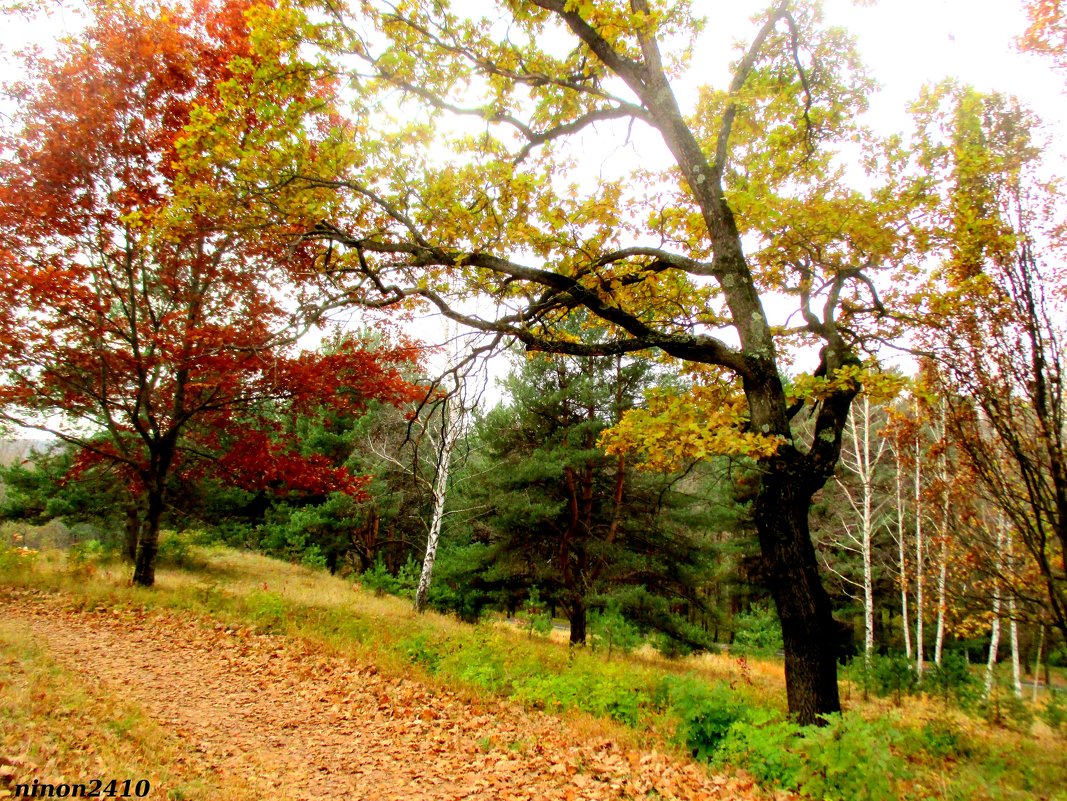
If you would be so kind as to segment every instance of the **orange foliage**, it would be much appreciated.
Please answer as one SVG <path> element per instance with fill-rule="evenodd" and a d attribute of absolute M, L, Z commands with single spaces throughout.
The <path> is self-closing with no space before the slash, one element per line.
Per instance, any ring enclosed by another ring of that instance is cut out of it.
<path fill-rule="evenodd" d="M 282 408 L 295 413 L 321 407 L 356 414 L 372 399 L 399 404 L 422 393 L 402 376 L 413 365 L 415 350 L 407 345 L 370 348 L 352 338 L 336 342 L 329 354 L 299 353 L 293 344 L 313 318 L 303 311 L 303 284 L 316 273 L 317 246 L 294 241 L 285 230 L 227 230 L 228 221 L 183 193 L 194 179 L 183 166 L 180 145 L 199 109 L 215 107 L 225 86 L 250 78 L 230 65 L 255 60 L 246 18 L 256 0 L 197 0 L 190 4 L 149 1 L 144 3 L 91 1 L 91 23 L 79 42 L 67 42 L 54 60 L 27 56 L 28 82 L 11 88 L 20 101 L 12 122 L 0 135 L 0 418 L 52 432 L 86 449 L 81 466 L 100 459 L 123 466 L 133 492 L 162 491 L 168 472 L 205 457 L 241 486 L 323 493 L 334 490 L 360 495 L 366 482 L 319 458 L 301 456 L 272 420 Z"/>

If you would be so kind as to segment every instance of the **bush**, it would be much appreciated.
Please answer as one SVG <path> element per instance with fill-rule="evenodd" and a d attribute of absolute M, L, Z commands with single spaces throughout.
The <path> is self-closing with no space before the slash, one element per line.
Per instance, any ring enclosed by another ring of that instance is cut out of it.
<path fill-rule="evenodd" d="M 116 553 L 111 549 L 107 548 L 103 543 L 95 539 L 91 539 L 75 544 L 67 552 L 68 565 L 79 565 L 87 563 L 98 563 L 114 557 Z"/>
<path fill-rule="evenodd" d="M 643 638 L 639 630 L 626 619 L 617 605 L 611 604 L 603 612 L 595 611 L 589 616 L 589 628 L 593 650 L 600 648 L 606 648 L 609 659 L 613 650 L 629 653 L 641 645 Z"/>
<path fill-rule="evenodd" d="M 1043 721 L 1054 731 L 1063 734 L 1067 734 L 1067 709 L 1065 709 L 1058 692 L 1050 688 L 1049 697 L 1044 708 L 1041 710 L 1040 715 Z"/>
<path fill-rule="evenodd" d="M 909 752 L 914 753 L 920 751 L 940 762 L 946 759 L 955 759 L 969 757 L 973 752 L 973 745 L 962 730 L 951 722 L 938 720 L 927 723 L 922 729 L 909 733 Z"/>
<path fill-rule="evenodd" d="M 674 737 L 687 748 L 694 757 L 703 761 L 712 762 L 733 724 L 750 718 L 748 708 L 728 685 L 721 683 L 711 687 L 694 680 L 669 679 L 657 691 L 658 697 L 666 696 L 666 704 L 677 716 L 680 721 Z"/>
<path fill-rule="evenodd" d="M 380 557 L 375 562 L 373 567 L 360 575 L 359 580 L 362 585 L 380 597 L 386 594 L 413 599 L 421 570 L 420 566 L 410 557 L 395 575 L 391 574 Z"/>
<path fill-rule="evenodd" d="M 734 619 L 734 637 L 731 647 L 731 653 L 742 655 L 768 655 L 775 654 L 783 648 L 781 627 L 776 613 L 768 605 L 753 605 L 747 612 L 736 615 Z"/>
<path fill-rule="evenodd" d="M 668 659 L 679 659 L 693 654 L 696 650 L 692 645 L 664 632 L 658 632 L 652 639 L 652 646 L 658 653 Z"/>
<path fill-rule="evenodd" d="M 647 694 L 630 685 L 624 677 L 587 673 L 579 669 L 572 668 L 563 674 L 535 674 L 516 681 L 514 697 L 536 708 L 559 712 L 568 709 L 577 709 L 593 715 L 609 717 L 616 721 L 635 728 L 639 722 L 641 709 L 649 703 Z"/>
<path fill-rule="evenodd" d="M 998 681 L 994 683 L 988 695 L 978 705 L 978 711 L 989 724 L 1023 732 L 1029 731 L 1034 719 L 1034 711 L 1023 699 L 1001 686 Z"/>
<path fill-rule="evenodd" d="M 891 746 L 899 742 L 899 732 L 887 721 L 869 722 L 855 716 L 837 714 L 827 716 L 826 725 L 821 727 L 805 727 L 802 738 L 798 742 L 798 750 L 802 760 L 798 775 L 797 787 L 802 794 L 827 801 L 893 801 L 898 798 L 897 784 L 908 776 L 904 763 L 892 753 Z"/>
<path fill-rule="evenodd" d="M 521 618 L 528 635 L 531 639 L 534 633 L 541 637 L 546 637 L 551 633 L 553 624 L 551 616 L 544 605 L 536 588 L 532 588 L 524 603 Z"/>
<path fill-rule="evenodd" d="M 437 645 L 431 642 L 429 634 L 421 633 L 399 643 L 399 645 L 410 663 L 420 666 L 431 674 L 435 674 L 438 670 L 443 657 Z"/>
<path fill-rule="evenodd" d="M 319 546 L 314 544 L 307 547 L 303 552 L 301 556 L 300 563 L 304 566 L 312 569 L 323 570 L 327 570 L 327 560 Z"/>
<path fill-rule="evenodd" d="M 38 555 L 38 551 L 19 546 L 12 547 L 0 541 L 0 575 L 5 574 L 17 575 L 32 569 Z"/>
<path fill-rule="evenodd" d="M 745 718 L 732 723 L 719 745 L 714 758 L 715 764 L 727 764 L 743 769 L 753 776 L 761 785 L 779 787 L 792 790 L 797 788 L 803 762 L 797 750 L 798 738 L 802 730 L 796 725 L 783 719 L 780 714 L 768 710 L 752 709 L 747 711 Z"/>
<path fill-rule="evenodd" d="M 914 692 L 917 686 L 917 675 L 912 660 L 902 653 L 893 653 L 885 655 L 872 655 L 869 670 L 871 683 L 876 694 L 883 697 L 892 695 L 896 704 L 900 706 L 902 695 Z"/>
<path fill-rule="evenodd" d="M 284 599 L 278 593 L 255 591 L 247 596 L 246 603 L 250 616 L 258 628 L 268 632 L 281 630 L 288 616 L 289 611 Z"/>
<path fill-rule="evenodd" d="M 967 706 L 973 700 L 974 680 L 969 668 L 969 663 L 965 655 L 959 653 L 945 652 L 942 656 L 941 664 L 933 666 L 923 680 L 926 687 L 940 695 L 946 705 L 954 698 L 961 705 Z"/>
<path fill-rule="evenodd" d="M 183 535 L 170 530 L 162 530 L 159 537 L 157 556 L 157 564 L 183 568 L 191 566 L 193 560 L 190 545 Z"/>

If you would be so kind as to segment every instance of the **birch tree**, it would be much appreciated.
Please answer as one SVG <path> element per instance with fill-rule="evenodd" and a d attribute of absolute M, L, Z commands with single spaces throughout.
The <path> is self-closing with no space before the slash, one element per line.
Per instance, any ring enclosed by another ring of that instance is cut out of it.
<path fill-rule="evenodd" d="M 453 453 L 465 430 L 467 417 L 471 410 L 465 406 L 466 388 L 462 379 L 457 379 L 457 385 L 437 404 L 425 429 L 431 450 L 432 478 L 430 484 L 432 506 L 425 552 L 414 600 L 415 609 L 419 612 L 425 611 L 443 522 L 445 518 L 447 497 Z"/>
<path fill-rule="evenodd" d="M 842 451 L 841 466 L 855 478 L 856 488 L 840 478 L 835 481 L 844 494 L 853 515 L 853 520 L 843 520 L 844 531 L 837 541 L 839 547 L 858 554 L 862 565 L 862 578 L 860 582 L 841 576 L 849 584 L 861 591 L 864 611 L 864 659 L 868 668 L 874 649 L 874 626 L 875 610 L 874 587 L 874 537 L 880 525 L 881 511 L 888 501 L 887 497 L 879 498 L 876 474 L 888 447 L 888 439 L 880 436 L 879 418 L 884 418 L 877 406 L 872 407 L 870 396 L 864 395 L 850 410 L 846 434 L 846 443 Z"/>

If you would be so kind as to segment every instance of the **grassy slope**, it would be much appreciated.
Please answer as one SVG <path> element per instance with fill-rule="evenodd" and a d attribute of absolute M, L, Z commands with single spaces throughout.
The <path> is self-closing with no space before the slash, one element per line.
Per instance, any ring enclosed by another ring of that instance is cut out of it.
<path fill-rule="evenodd" d="M 690 683 L 726 682 L 746 705 L 783 710 L 784 696 L 781 665 L 772 661 L 749 660 L 746 665 L 719 653 L 671 662 L 649 653 L 607 661 L 599 655 L 572 653 L 561 643 L 532 639 L 506 625 L 472 627 L 433 613 L 416 616 L 407 601 L 365 593 L 344 580 L 253 554 L 217 548 L 193 551 L 184 568 L 162 568 L 152 591 L 129 587 L 126 567 L 88 562 L 69 564 L 62 554 L 45 554 L 29 560 L 8 555 L 0 564 L 0 582 L 61 590 L 83 605 L 171 606 L 217 617 L 232 625 L 256 627 L 310 640 L 325 649 L 354 654 L 375 661 L 382 669 L 460 688 L 474 695 L 508 695 L 569 717 L 571 725 L 641 743 L 670 749 L 678 719 L 656 693 L 674 676 Z M 927 699 L 907 699 L 902 710 L 885 701 L 861 702 L 852 689 L 850 706 L 865 719 L 890 719 L 904 737 L 899 753 L 910 775 L 903 785 L 909 797 L 975 799 L 1067 798 L 1067 760 L 1063 759 L 1064 741 L 1039 724 L 1030 735 L 991 727 Z M 33 718 L 53 720 L 56 738 L 73 734 L 61 721 L 71 704 L 90 721 L 95 714 L 139 721 L 127 753 L 113 757 L 125 761 L 147 751 L 142 743 L 166 737 L 132 712 L 110 707 L 115 702 L 82 692 L 79 701 L 46 703 Z M 49 674 L 47 658 L 18 641 L 17 633 L 5 632 L 5 665 L 19 665 L 26 676 Z M 18 727 L 21 704 L 10 695 L 11 679 L 4 679 L 3 723 L 6 732 Z M 167 748 L 152 748 L 147 753 L 159 752 L 157 770 L 169 770 Z M 199 797 L 195 776 L 189 798 Z M 101 711 L 87 712 L 92 705 L 102 705 Z"/>

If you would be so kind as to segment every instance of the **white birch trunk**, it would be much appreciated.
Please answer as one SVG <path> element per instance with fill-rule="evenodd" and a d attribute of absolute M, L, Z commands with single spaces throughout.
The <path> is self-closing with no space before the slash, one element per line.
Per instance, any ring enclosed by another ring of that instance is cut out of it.
<path fill-rule="evenodd" d="M 894 451 L 896 458 L 896 497 L 898 558 L 901 601 L 902 626 L 906 657 L 910 660 L 912 656 L 912 646 L 909 611 L 909 580 L 907 570 L 905 537 L 904 536 L 904 507 L 903 494 L 904 478 L 899 451 L 895 447 Z"/>
<path fill-rule="evenodd" d="M 995 667 L 998 653 L 1001 627 L 1000 615 L 1001 607 L 1001 589 L 1002 555 L 1004 540 L 1004 528 L 1002 523 L 997 527 L 995 566 L 995 583 L 993 593 L 993 603 L 992 607 L 993 615 L 991 638 L 985 681 L 985 694 L 987 698 L 991 695 L 995 678 Z"/>
<path fill-rule="evenodd" d="M 947 546 L 942 539 L 939 552 L 940 567 L 938 577 L 938 612 L 935 645 L 935 664 L 940 666 L 942 659 L 943 649 L 946 627 L 947 599 Z"/>
<path fill-rule="evenodd" d="M 1022 698 L 1021 669 L 1018 636 L 1018 626 L 1016 618 L 1015 603 L 1015 598 L 1012 592 L 1008 598 L 1009 620 L 1009 628 L 1012 658 L 1013 686 L 1016 697 Z"/>
<path fill-rule="evenodd" d="M 985 692 L 987 699 L 992 691 L 994 680 L 994 674 L 999 645 L 1000 633 L 1000 608 L 1001 602 L 999 584 L 994 591 L 993 606 L 994 617 L 992 623 L 991 640 L 987 665 L 985 684 Z"/>
<path fill-rule="evenodd" d="M 923 630 L 924 616 L 924 571 L 923 567 L 924 555 L 922 528 L 921 464 L 921 440 L 916 432 L 915 453 L 915 525 L 916 573 L 916 673 L 921 681 L 924 665 L 924 634 Z"/>
<path fill-rule="evenodd" d="M 445 510 L 452 452 L 459 438 L 464 411 L 460 393 L 457 389 L 457 394 L 443 401 L 441 430 L 437 448 L 434 478 L 431 487 L 433 502 L 427 545 L 414 602 L 416 611 L 423 612 L 426 606 Z"/>
<path fill-rule="evenodd" d="M 942 400 L 941 411 L 940 430 L 936 432 L 941 445 L 939 460 L 939 470 L 943 499 L 939 528 L 939 537 L 938 608 L 935 647 L 935 662 L 939 667 L 942 661 L 943 647 L 946 632 L 947 616 L 948 523 L 950 511 L 949 477 L 946 438 L 947 422 L 945 418 L 946 408 Z"/>
<path fill-rule="evenodd" d="M 851 551 L 859 551 L 863 567 L 863 575 L 861 585 L 864 610 L 864 663 L 869 667 L 874 650 L 873 542 L 876 515 L 875 492 L 875 474 L 886 447 L 886 439 L 880 439 L 877 448 L 872 448 L 871 438 L 874 433 L 874 422 L 869 398 L 864 396 L 861 402 L 853 404 L 849 412 L 848 429 L 851 448 L 842 452 L 841 464 L 858 478 L 860 485 L 860 496 L 858 500 L 843 482 L 839 483 L 860 523 L 859 535 L 852 533 L 853 529 L 847 524 L 842 546 Z M 847 581 L 854 586 L 861 586 L 852 580 Z"/>
<path fill-rule="evenodd" d="M 1009 587 L 1008 601 L 1009 623 L 1009 633 L 1011 646 L 1013 687 L 1016 697 L 1022 698 L 1021 668 L 1018 638 L 1018 624 L 1016 610 L 1016 599 L 1014 589 Z M 1002 526 L 1004 531 L 1005 551 L 1009 576 L 1015 576 L 1015 563 L 1012 531 L 1008 527 L 1008 523 L 1002 513 L 1001 518 Z"/>
<path fill-rule="evenodd" d="M 1040 627 L 1039 640 L 1034 664 L 1033 675 L 1033 685 L 1032 700 L 1036 703 L 1038 699 L 1038 690 L 1042 652 L 1044 644 L 1045 630 L 1044 622 Z"/>

